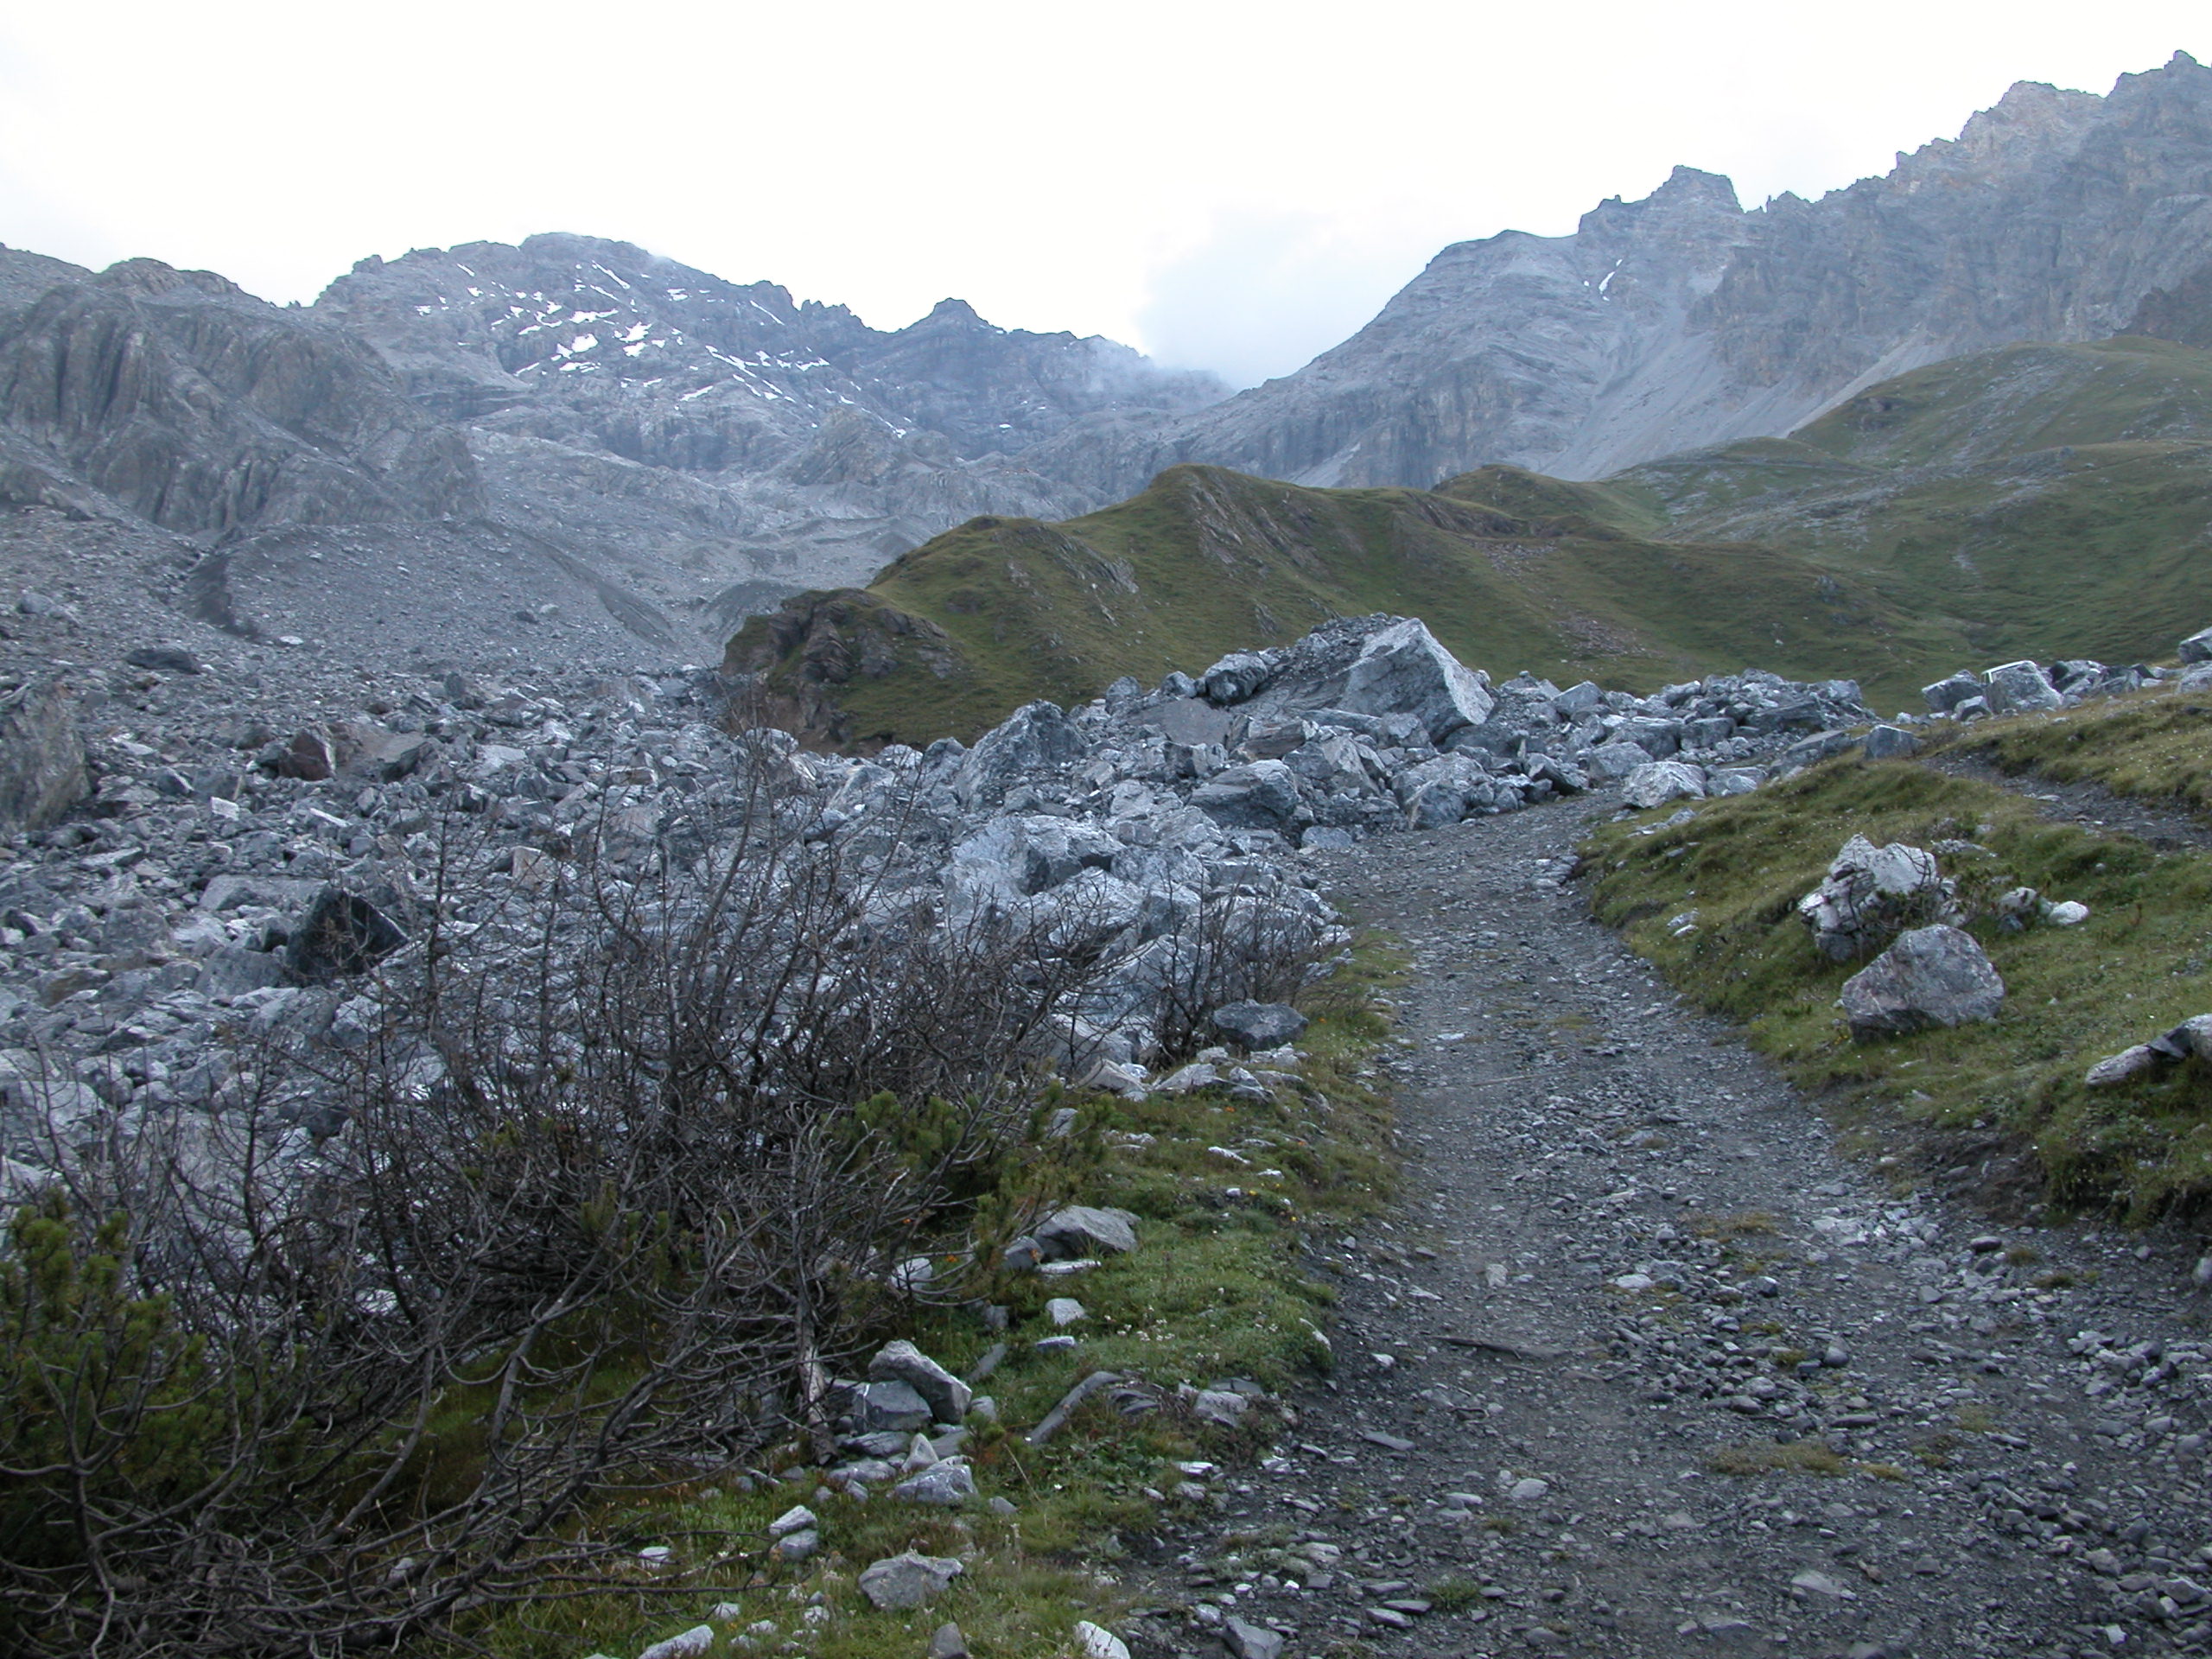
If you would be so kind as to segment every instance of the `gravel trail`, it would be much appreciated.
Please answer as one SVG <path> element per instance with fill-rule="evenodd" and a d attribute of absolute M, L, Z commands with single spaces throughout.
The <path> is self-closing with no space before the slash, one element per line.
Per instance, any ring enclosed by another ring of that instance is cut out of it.
<path fill-rule="evenodd" d="M 1578 839 L 1611 803 L 1590 798 L 1421 836 L 1376 838 L 1324 865 L 1336 902 L 1404 941 L 1416 960 L 1395 1060 L 1406 1181 L 1395 1217 L 1322 1249 L 1313 1268 L 1343 1287 L 1336 1377 L 1296 1399 L 1300 1424 L 1262 1469 L 1218 1482 L 1208 1517 L 1149 1587 L 1158 1610 L 1131 1626 L 1143 1652 L 1265 1651 L 1271 1626 L 1294 1659 L 1363 1642 L 1388 1655 L 1791 1653 L 1890 1659 L 2199 1651 L 2212 1646 L 2212 1524 L 2204 1487 L 2212 1363 L 2191 1237 L 1996 1224 L 1888 1158 L 1842 1155 L 1818 1110 L 1745 1050 L 1726 1026 L 1689 1010 L 1605 928 L 1567 875 Z"/>

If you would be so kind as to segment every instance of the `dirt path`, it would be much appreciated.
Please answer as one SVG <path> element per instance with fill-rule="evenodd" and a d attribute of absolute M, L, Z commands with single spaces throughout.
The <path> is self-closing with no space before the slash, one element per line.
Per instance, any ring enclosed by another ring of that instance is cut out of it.
<path fill-rule="evenodd" d="M 1278 1459 L 1223 1487 L 1218 1514 L 1154 1587 L 1160 1611 L 1132 1627 L 1143 1653 L 1204 1653 L 1230 1617 L 1282 1632 L 1294 1659 L 1362 1642 L 1387 1655 L 1785 1653 L 1928 1659 L 2205 1650 L 2212 1646 L 2212 1532 L 2204 1484 L 2212 1361 L 2190 1240 L 1991 1226 L 1941 1198 L 1903 1196 L 1903 1169 L 1840 1157 L 1817 1113 L 1715 1022 L 1686 1010 L 1561 880 L 1580 833 L 1607 805 L 1586 799 L 1426 835 L 1378 839 L 1326 866 L 1338 903 L 1404 940 L 1417 959 L 1397 1061 L 1408 1180 L 1395 1220 L 1335 1243 L 1313 1265 L 1344 1289 L 1336 1382 L 1298 1399 L 1300 1423 Z"/>

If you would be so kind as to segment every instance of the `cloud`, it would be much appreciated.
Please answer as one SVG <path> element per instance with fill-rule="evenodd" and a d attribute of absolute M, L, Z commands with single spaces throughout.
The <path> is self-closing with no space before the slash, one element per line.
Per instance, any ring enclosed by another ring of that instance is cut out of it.
<path fill-rule="evenodd" d="M 1155 359 L 1171 366 L 1211 369 L 1241 387 L 1290 372 L 1362 327 L 1420 268 L 1436 245 L 1425 229 L 1363 225 L 1346 217 L 1294 211 L 1230 211 L 1217 216 L 1203 237 L 1150 270 L 1145 296 L 1135 314 L 1141 344 Z"/>

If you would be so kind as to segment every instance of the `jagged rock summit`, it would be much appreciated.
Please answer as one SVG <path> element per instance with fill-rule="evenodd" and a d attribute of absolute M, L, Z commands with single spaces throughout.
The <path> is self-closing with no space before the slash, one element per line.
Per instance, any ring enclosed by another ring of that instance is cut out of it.
<path fill-rule="evenodd" d="M 1658 456 L 1735 438 L 1782 435 L 1870 385 L 1940 359 L 2023 340 L 2081 341 L 2134 330 L 2189 341 L 2203 334 L 2212 273 L 2212 73 L 2182 53 L 2160 69 L 2122 78 L 2107 98 L 2022 82 L 1948 139 L 1899 156 L 1894 170 L 1808 201 L 1789 194 L 1745 211 L 1727 179 L 1682 166 L 1646 199 L 1601 202 L 1568 237 L 1510 232 L 1447 247 L 1363 330 L 1295 373 L 1181 419 L 1123 416 L 1078 423 L 1034 457 L 1040 469 L 1125 495 L 1168 464 L 1195 460 L 1309 484 L 1427 486 L 1482 465 L 1505 461 L 1570 478 L 1592 478 Z"/>

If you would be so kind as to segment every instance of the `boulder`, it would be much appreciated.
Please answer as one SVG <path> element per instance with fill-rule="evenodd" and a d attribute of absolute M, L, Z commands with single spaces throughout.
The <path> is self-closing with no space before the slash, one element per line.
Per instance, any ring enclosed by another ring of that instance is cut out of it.
<path fill-rule="evenodd" d="M 1130 1659 L 1130 1650 L 1118 1636 L 1091 1621 L 1083 1620 L 1076 1624 L 1073 1632 L 1075 1644 L 1083 1659 Z"/>
<path fill-rule="evenodd" d="M 35 678 L 0 698 L 0 830 L 36 830 L 54 823 L 92 791 L 92 782 L 76 719 L 77 699 L 68 683 L 54 676 Z"/>
<path fill-rule="evenodd" d="M 2177 647 L 2178 658 L 2184 664 L 2212 663 L 2212 628 L 2206 628 L 2182 639 Z"/>
<path fill-rule="evenodd" d="M 1139 1243 L 1135 1228 L 1136 1217 L 1128 1211 L 1071 1205 L 1057 1211 L 1035 1230 L 1035 1236 L 1046 1260 L 1068 1260 L 1134 1251 Z"/>
<path fill-rule="evenodd" d="M 929 1557 L 910 1549 L 897 1556 L 879 1560 L 861 1571 L 857 1586 L 873 1605 L 880 1611 L 902 1611 L 922 1605 L 944 1592 L 966 1569 L 958 1559 Z"/>
<path fill-rule="evenodd" d="M 1189 801 L 1225 829 L 1281 829 L 1287 825 L 1300 804 L 1296 777 L 1282 760 L 1262 760 L 1224 769 L 1192 791 Z"/>
<path fill-rule="evenodd" d="M 1592 785 L 1610 784 L 1625 779 L 1639 767 L 1650 764 L 1656 757 L 1635 742 L 1614 738 L 1593 748 L 1581 757 L 1584 768 Z"/>
<path fill-rule="evenodd" d="M 1923 688 L 1921 694 L 1932 711 L 1940 714 L 1954 713 L 1966 700 L 1981 697 L 1986 688 L 1980 677 L 1969 672 L 1961 671 Z"/>
<path fill-rule="evenodd" d="M 408 943 L 406 934 L 365 898 L 332 885 L 321 890 L 300 924 L 292 932 L 286 953 L 286 968 L 299 980 L 311 984 L 362 974 Z"/>
<path fill-rule="evenodd" d="M 911 1341 L 898 1340 L 889 1343 L 873 1357 L 868 1370 L 871 1382 L 893 1381 L 905 1383 L 926 1402 L 936 1421 L 957 1425 L 966 1416 L 972 1397 L 971 1388 L 923 1352 Z"/>
<path fill-rule="evenodd" d="M 1351 665 L 1339 706 L 1350 712 L 1376 716 L 1407 713 L 1418 718 L 1431 743 L 1439 743 L 1460 728 L 1481 725 L 1490 715 L 1496 702 L 1481 678 L 1456 660 L 1418 619 L 1404 619 L 1373 632 Z"/>
<path fill-rule="evenodd" d="M 1081 760 L 1088 748 L 1082 732 L 1058 705 L 1041 700 L 1024 706 L 982 737 L 960 760 L 951 785 L 961 803 L 970 809 L 997 804 L 1014 785 L 1026 778 L 1073 766 Z"/>
<path fill-rule="evenodd" d="M 1977 940 L 1955 926 L 1939 924 L 1910 930 L 1866 968 L 1844 982 L 1840 998 L 1853 1036 L 1860 1039 L 1994 1019 L 2005 995 L 2003 982 Z"/>
<path fill-rule="evenodd" d="M 1901 727 L 1883 723 L 1875 725 L 1867 734 L 1865 740 L 1865 754 L 1869 760 L 1906 758 L 1916 753 L 1920 747 L 1919 739 Z"/>
<path fill-rule="evenodd" d="M 845 1418 L 861 1433 L 908 1433 L 928 1428 L 938 1418 L 931 1404 L 912 1385 L 902 1380 L 888 1379 L 844 1386 L 847 1398 Z"/>
<path fill-rule="evenodd" d="M 1452 753 L 1422 761 L 1399 772 L 1393 783 L 1394 791 L 1405 811 L 1408 826 L 1421 830 L 1460 823 L 1472 805 L 1489 805 L 1494 799 L 1491 775 L 1483 762 L 1470 754 Z"/>
<path fill-rule="evenodd" d="M 976 1495 L 976 1489 L 970 1468 L 963 1458 L 948 1458 L 938 1461 L 893 1486 L 893 1495 L 901 1500 L 940 1508 L 957 1508 Z"/>
<path fill-rule="evenodd" d="M 1285 1638 L 1273 1629 L 1252 1624 L 1242 1618 L 1231 1616 L 1223 1622 L 1223 1640 L 1232 1659 L 1281 1659 L 1286 1645 Z"/>
<path fill-rule="evenodd" d="M 1285 1003 L 1247 1001 L 1230 1003 L 1215 1010 L 1210 1018 L 1213 1027 L 1246 1051 L 1272 1049 L 1295 1039 L 1308 1027 L 1306 1018 Z"/>
<path fill-rule="evenodd" d="M 1267 684 L 1274 665 L 1267 657 L 1256 652 L 1234 652 L 1219 659 L 1198 678 L 1205 698 L 1220 707 L 1248 701 Z"/>
<path fill-rule="evenodd" d="M 1933 853 L 1900 842 L 1877 848 L 1863 836 L 1853 836 L 1832 861 L 1821 886 L 1797 902 L 1797 912 L 1813 931 L 1816 948 L 1829 960 L 1840 962 L 1869 953 L 1904 927 L 1936 922 L 1961 920 L 1955 902 L 1955 886 L 1943 876 Z"/>
<path fill-rule="evenodd" d="M 1623 801 L 1630 807 L 1640 810 L 1656 807 L 1678 798 L 1704 798 L 1707 794 L 1704 769 L 1688 763 L 1672 760 L 1658 760 L 1647 763 L 1629 774 L 1622 786 Z"/>
<path fill-rule="evenodd" d="M 2115 1087 L 2145 1075 L 2159 1071 L 2192 1057 L 2212 1060 L 2212 1014 L 2192 1017 L 2147 1042 L 2136 1045 L 2098 1062 L 2089 1069 L 2083 1081 L 2091 1089 Z"/>
<path fill-rule="evenodd" d="M 1986 685 L 1985 696 L 1992 713 L 1999 715 L 2050 710 L 2064 706 L 2064 698 L 2042 668 L 2032 660 L 2024 659 L 1992 667 L 1984 677 Z"/>
<path fill-rule="evenodd" d="M 717 1634 L 711 1624 L 701 1624 L 650 1645 L 639 1653 L 639 1659 L 702 1659 L 712 1651 Z"/>
<path fill-rule="evenodd" d="M 132 665 L 165 672 L 197 676 L 205 671 L 205 663 L 195 652 L 180 643 L 165 643 L 136 648 L 126 653 L 125 661 Z"/>

